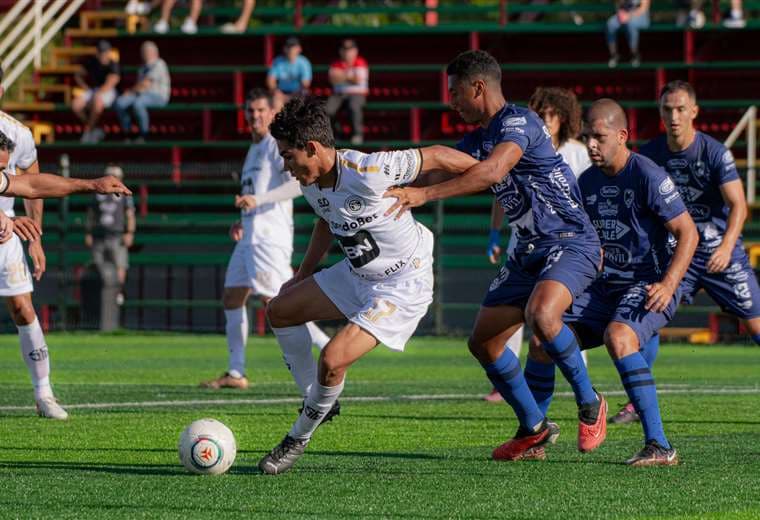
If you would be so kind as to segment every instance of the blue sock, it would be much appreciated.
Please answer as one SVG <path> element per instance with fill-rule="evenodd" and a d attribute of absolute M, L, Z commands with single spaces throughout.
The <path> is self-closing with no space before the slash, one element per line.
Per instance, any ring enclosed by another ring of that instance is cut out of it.
<path fill-rule="evenodd" d="M 628 396 L 641 420 L 644 431 L 645 441 L 655 440 L 666 449 L 671 447 L 665 435 L 659 408 L 655 384 L 646 361 L 640 353 L 636 352 L 625 357 L 614 361 L 616 368 L 620 374 L 621 380 Z"/>
<path fill-rule="evenodd" d="M 504 349 L 503 353 L 496 361 L 483 365 L 489 379 L 505 400 L 513 409 L 521 426 L 527 430 L 531 430 L 544 419 L 544 415 L 538 407 L 525 380 L 517 357 L 508 349 Z"/>
<path fill-rule="evenodd" d="M 760 345 L 760 334 L 756 334 L 751 336 L 752 340 L 758 345 Z"/>
<path fill-rule="evenodd" d="M 650 369 L 651 370 L 656 359 L 658 354 L 660 343 L 660 339 L 659 334 L 655 334 L 640 350 L 640 354 L 641 353 Z"/>
<path fill-rule="evenodd" d="M 568 326 L 564 325 L 559 334 L 552 340 L 542 344 L 545 351 L 554 361 L 572 387 L 578 405 L 593 403 L 597 401 L 597 396 L 591 384 L 575 335 Z"/>
<path fill-rule="evenodd" d="M 552 399 L 555 386 L 555 363 L 540 363 L 528 357 L 526 363 L 524 374 L 527 384 L 541 412 L 546 415 Z"/>

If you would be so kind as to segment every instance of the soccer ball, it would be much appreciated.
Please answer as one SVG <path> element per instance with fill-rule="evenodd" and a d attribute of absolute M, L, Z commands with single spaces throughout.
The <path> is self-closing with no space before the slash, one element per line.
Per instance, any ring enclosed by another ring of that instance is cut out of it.
<path fill-rule="evenodd" d="M 193 421 L 180 435 L 178 448 L 180 461 L 188 471 L 199 474 L 217 475 L 225 473 L 232 465 L 236 456 L 236 443 L 232 431 L 224 424 L 214 419 L 207 418 Z"/>

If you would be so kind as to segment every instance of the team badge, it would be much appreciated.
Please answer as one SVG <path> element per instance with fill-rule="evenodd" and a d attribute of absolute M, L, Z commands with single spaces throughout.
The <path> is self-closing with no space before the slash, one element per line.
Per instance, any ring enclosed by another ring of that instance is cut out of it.
<path fill-rule="evenodd" d="M 347 198 L 344 204 L 346 211 L 353 215 L 358 215 L 363 211 L 365 207 L 365 203 L 360 197 L 351 195 Z"/>

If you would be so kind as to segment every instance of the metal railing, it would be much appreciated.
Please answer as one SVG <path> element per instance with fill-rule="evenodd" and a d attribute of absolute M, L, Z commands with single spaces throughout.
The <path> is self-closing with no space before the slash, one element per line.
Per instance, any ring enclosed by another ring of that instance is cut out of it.
<path fill-rule="evenodd" d="M 750 106 L 744 114 L 734 129 L 724 142 L 725 146 L 730 149 L 736 142 L 741 133 L 746 129 L 747 133 L 746 143 L 747 147 L 747 176 L 746 178 L 747 202 L 751 204 L 755 202 L 756 178 L 757 131 L 758 122 L 757 115 L 757 106 Z"/>

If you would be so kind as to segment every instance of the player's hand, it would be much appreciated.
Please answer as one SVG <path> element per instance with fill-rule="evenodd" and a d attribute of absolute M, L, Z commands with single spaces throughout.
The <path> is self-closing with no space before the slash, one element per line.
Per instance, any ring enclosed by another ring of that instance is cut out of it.
<path fill-rule="evenodd" d="M 5 212 L 0 211 L 0 245 L 6 242 L 12 238 L 13 234 L 14 223 L 12 219 L 3 213 Z"/>
<path fill-rule="evenodd" d="M 93 182 L 93 191 L 100 194 L 132 195 L 132 192 L 119 180 L 113 176 L 109 175 L 95 179 Z"/>
<path fill-rule="evenodd" d="M 124 233 L 122 237 L 123 243 L 123 245 L 127 248 L 131 248 L 134 243 L 134 233 L 131 233 L 127 232 L 129 233 Z"/>
<path fill-rule="evenodd" d="M 41 240 L 35 240 L 30 242 L 28 249 L 28 253 L 32 260 L 34 269 L 33 276 L 36 281 L 40 281 L 46 270 L 46 257 L 42 245 Z"/>
<path fill-rule="evenodd" d="M 720 246 L 712 254 L 707 264 L 707 273 L 719 273 L 724 271 L 728 267 L 731 257 L 731 250 L 726 249 L 722 246 Z"/>
<path fill-rule="evenodd" d="M 233 224 L 232 225 L 229 230 L 229 235 L 231 239 L 236 242 L 242 239 L 243 232 L 243 228 L 242 224 L 238 221 Z"/>
<path fill-rule="evenodd" d="M 397 210 L 396 221 L 402 216 L 404 212 L 414 207 L 419 207 L 427 202 L 426 190 L 423 188 L 415 188 L 407 187 L 405 188 L 392 188 L 388 190 L 383 194 L 383 198 L 393 197 L 397 199 L 389 209 L 383 215 L 388 216 L 392 214 Z"/>
<path fill-rule="evenodd" d="M 487 250 L 487 255 L 490 263 L 495 265 L 500 263 L 500 259 L 501 249 L 499 245 L 499 230 L 493 228 L 489 236 L 489 240 Z"/>
<path fill-rule="evenodd" d="M 14 231 L 22 240 L 31 242 L 39 239 L 42 233 L 37 223 L 32 219 L 28 217 L 15 217 L 13 220 L 14 225 L 13 227 Z"/>
<path fill-rule="evenodd" d="M 236 195 L 235 200 L 235 207 L 239 208 L 243 210 L 248 211 L 255 209 L 257 206 L 255 196 L 251 195 Z"/>
<path fill-rule="evenodd" d="M 280 293 L 282 293 L 289 288 L 296 285 L 308 277 L 310 275 L 302 274 L 300 268 L 292 278 L 283 284 L 280 289 Z"/>
<path fill-rule="evenodd" d="M 670 303 L 673 297 L 676 287 L 667 281 L 663 281 L 647 285 L 646 287 L 648 294 L 647 301 L 645 305 L 645 309 L 651 312 L 659 313 L 664 311 Z"/>

